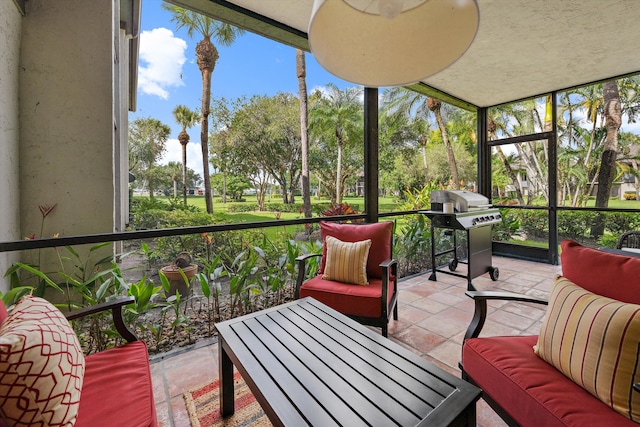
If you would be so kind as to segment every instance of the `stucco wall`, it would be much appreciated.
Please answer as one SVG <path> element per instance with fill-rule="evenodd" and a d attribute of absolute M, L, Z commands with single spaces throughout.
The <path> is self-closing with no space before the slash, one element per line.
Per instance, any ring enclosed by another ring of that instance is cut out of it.
<path fill-rule="evenodd" d="M 0 154 L 0 241 L 9 241 L 21 239 L 19 215 L 19 182 L 18 178 L 19 156 L 19 141 L 18 66 L 20 49 L 21 15 L 12 0 L 0 0 Z M 5 292 L 8 288 L 8 281 L 2 277 L 7 269 L 17 258 L 19 254 L 15 253 L 0 253 L 0 291 Z"/>
<path fill-rule="evenodd" d="M 89 234 L 113 231 L 114 204 L 113 153 L 114 118 L 112 75 L 114 69 L 113 56 L 112 1 L 60 0 L 29 0 L 23 24 L 20 65 L 20 175 L 22 235 L 27 236 L 33 233 L 39 238 L 42 219 L 38 206 L 58 204 L 54 211 L 44 221 L 43 236 Z"/>

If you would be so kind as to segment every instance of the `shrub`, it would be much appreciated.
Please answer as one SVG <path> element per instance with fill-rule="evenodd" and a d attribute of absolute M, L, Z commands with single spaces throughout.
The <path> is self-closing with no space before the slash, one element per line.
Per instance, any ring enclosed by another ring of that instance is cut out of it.
<path fill-rule="evenodd" d="M 640 228 L 640 215 L 635 212 L 608 212 L 604 214 L 605 216 L 605 230 L 609 231 L 613 234 L 617 236 L 627 231 Z"/>
<path fill-rule="evenodd" d="M 559 211 L 557 220 L 558 224 L 558 233 L 561 239 L 569 238 L 575 240 L 580 241 L 589 235 L 592 222 L 593 213 L 586 211 Z"/>
<path fill-rule="evenodd" d="M 519 221 L 521 230 L 526 233 L 528 238 L 538 238 L 545 237 L 548 233 L 548 215 L 546 210 L 518 210 L 513 213 L 515 219 Z"/>
<path fill-rule="evenodd" d="M 231 204 L 227 207 L 228 212 L 236 212 L 234 213 L 243 212 L 258 211 L 260 206 L 256 203 L 233 203 L 235 204 Z"/>

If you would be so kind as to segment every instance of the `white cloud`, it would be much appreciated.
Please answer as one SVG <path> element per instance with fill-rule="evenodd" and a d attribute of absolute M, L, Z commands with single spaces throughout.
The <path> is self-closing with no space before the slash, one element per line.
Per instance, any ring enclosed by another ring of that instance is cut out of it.
<path fill-rule="evenodd" d="M 143 31 L 140 35 L 140 39 L 138 89 L 143 93 L 157 96 L 163 99 L 168 99 L 169 93 L 167 89 L 184 85 L 182 78 L 182 66 L 186 62 L 185 51 L 188 45 L 184 40 L 174 36 L 173 32 L 165 28 L 157 28 L 149 31 Z"/>
<path fill-rule="evenodd" d="M 195 171 L 202 178 L 203 174 L 202 153 L 200 144 L 190 141 L 187 145 L 187 167 Z M 182 165 L 182 148 L 180 142 L 176 139 L 168 139 L 166 146 L 166 151 L 160 160 L 159 163 L 164 165 L 170 162 L 176 162 Z"/>

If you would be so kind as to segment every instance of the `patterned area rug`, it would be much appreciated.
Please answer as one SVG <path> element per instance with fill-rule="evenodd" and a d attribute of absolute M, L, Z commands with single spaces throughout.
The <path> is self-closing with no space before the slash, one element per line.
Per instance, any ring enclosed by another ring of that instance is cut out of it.
<path fill-rule="evenodd" d="M 272 426 L 267 417 L 239 373 L 235 373 L 234 378 L 235 412 L 231 417 L 222 418 L 219 409 L 219 380 L 206 384 L 183 394 L 192 427 L 255 427 Z"/>

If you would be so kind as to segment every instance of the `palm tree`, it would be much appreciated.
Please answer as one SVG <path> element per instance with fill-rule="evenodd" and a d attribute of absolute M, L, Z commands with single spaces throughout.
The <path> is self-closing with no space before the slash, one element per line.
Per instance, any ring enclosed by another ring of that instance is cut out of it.
<path fill-rule="evenodd" d="M 309 160 L 308 151 L 308 101 L 306 81 L 306 73 L 305 52 L 296 48 L 296 72 L 298 80 L 298 84 L 300 101 L 301 146 L 301 156 L 302 168 L 301 176 L 302 186 L 303 208 L 304 214 L 306 218 L 310 218 L 312 215 L 311 211 L 310 192 Z"/>
<path fill-rule="evenodd" d="M 178 136 L 178 139 L 182 148 L 182 186 L 183 200 L 185 207 L 187 204 L 187 145 L 190 139 L 190 137 L 186 130 L 194 125 L 200 118 L 198 111 L 191 110 L 187 107 L 183 105 L 179 105 L 173 110 L 173 114 L 176 120 L 183 128 Z"/>
<path fill-rule="evenodd" d="M 195 47 L 197 63 L 202 75 L 201 139 L 201 143 L 203 163 L 203 175 L 205 190 L 205 200 L 208 213 L 213 213 L 213 209 L 210 176 L 209 165 L 208 140 L 209 128 L 208 123 L 210 111 L 211 83 L 212 74 L 219 56 L 217 48 L 212 42 L 212 38 L 221 46 L 230 46 L 244 31 L 226 23 L 221 22 L 178 6 L 163 3 L 163 8 L 173 13 L 172 20 L 178 29 L 186 28 L 188 37 L 193 38 L 194 34 L 199 34 L 202 38 Z"/>
<path fill-rule="evenodd" d="M 316 99 L 312 105 L 311 116 L 311 127 L 324 137 L 334 136 L 337 148 L 335 203 L 342 203 L 343 188 L 342 184 L 346 178 L 343 174 L 342 167 L 345 144 L 356 142 L 358 135 L 362 136 L 363 115 L 363 108 L 359 100 L 362 90 L 354 87 L 341 90 L 333 83 L 329 83 L 327 87 L 328 93 Z"/>
<path fill-rule="evenodd" d="M 460 183 L 458 169 L 452 144 L 449 138 L 447 129 L 442 116 L 442 105 L 441 101 L 401 87 L 391 89 L 386 92 L 385 103 L 385 108 L 398 114 L 403 114 L 407 116 L 411 116 L 415 115 L 417 119 L 428 120 L 429 112 L 433 113 L 440 131 L 447 156 L 447 160 L 451 174 L 451 178 L 454 189 L 459 189 Z"/>

